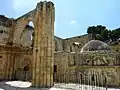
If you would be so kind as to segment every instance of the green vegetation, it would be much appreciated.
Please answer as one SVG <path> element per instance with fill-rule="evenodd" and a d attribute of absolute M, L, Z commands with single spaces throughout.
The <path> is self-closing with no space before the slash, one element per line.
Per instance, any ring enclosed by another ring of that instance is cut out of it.
<path fill-rule="evenodd" d="M 118 44 L 116 45 L 110 45 L 112 49 L 118 52 L 120 52 L 120 45 Z"/>
<path fill-rule="evenodd" d="M 99 25 L 95 26 L 92 26 L 88 27 L 87 32 L 88 34 L 92 34 L 93 38 L 97 40 L 105 41 L 109 40 L 116 41 L 120 38 L 120 28 L 118 28 L 114 30 L 108 30 L 105 26 Z"/>

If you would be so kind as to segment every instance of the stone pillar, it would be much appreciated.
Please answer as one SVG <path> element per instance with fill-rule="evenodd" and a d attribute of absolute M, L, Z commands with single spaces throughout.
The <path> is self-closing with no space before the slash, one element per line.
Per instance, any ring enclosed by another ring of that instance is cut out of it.
<path fill-rule="evenodd" d="M 44 1 L 45 2 L 41 2 L 37 4 L 35 18 L 35 34 L 34 41 L 33 56 L 33 60 L 32 64 L 33 64 L 32 86 L 37 87 L 51 87 L 53 84 L 53 68 L 54 52 L 54 4 L 52 2 L 48 2 Z"/>
<path fill-rule="evenodd" d="M 15 20 L 13 19 L 11 19 L 11 22 L 12 26 L 10 28 L 10 32 L 9 39 L 7 43 L 7 44 L 12 45 L 13 41 L 13 35 L 15 27 Z"/>
<path fill-rule="evenodd" d="M 3 52 L 5 61 L 5 66 L 4 71 L 5 69 L 5 75 L 4 73 L 5 80 L 11 80 L 15 77 L 13 77 L 14 70 L 14 66 L 15 62 L 14 64 L 15 61 L 13 53 L 13 49 L 12 51 L 13 48 L 12 48 L 8 46 L 9 47 L 3 47 L 6 48 L 7 52 L 5 50 L 4 54 Z"/>

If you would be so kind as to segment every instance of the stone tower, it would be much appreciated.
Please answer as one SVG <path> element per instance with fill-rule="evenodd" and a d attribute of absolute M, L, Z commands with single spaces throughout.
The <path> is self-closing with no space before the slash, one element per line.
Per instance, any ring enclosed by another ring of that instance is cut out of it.
<path fill-rule="evenodd" d="M 41 2 L 37 4 L 36 8 L 35 21 L 34 20 L 35 24 L 35 35 L 34 39 L 33 56 L 33 72 L 32 85 L 36 87 L 49 87 L 53 85 L 53 68 L 54 52 L 54 4 L 51 2 L 43 1 L 45 2 Z"/>

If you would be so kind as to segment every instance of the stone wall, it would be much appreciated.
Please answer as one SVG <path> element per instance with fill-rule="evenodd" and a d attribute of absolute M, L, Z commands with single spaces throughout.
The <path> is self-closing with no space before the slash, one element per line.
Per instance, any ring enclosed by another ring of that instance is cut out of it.
<path fill-rule="evenodd" d="M 15 68 L 14 66 L 15 70 L 14 76 L 16 76 L 12 79 L 22 80 L 26 80 L 29 81 L 27 80 L 31 81 L 32 79 L 32 59 L 33 61 L 32 53 L 28 52 L 30 53 L 25 52 L 21 52 L 23 53 L 16 54 L 15 59 Z"/>
<path fill-rule="evenodd" d="M 54 81 L 61 81 L 62 83 L 63 79 L 60 79 L 63 78 L 64 73 L 68 72 L 69 68 L 68 63 L 68 55 L 70 54 L 66 53 L 58 52 L 60 53 L 55 53 L 54 56 Z M 55 68 L 55 66 L 56 66 L 56 67 Z M 56 69 L 56 70 L 55 71 L 55 69 Z M 62 76 L 63 77 L 61 77 L 61 76 Z"/>
<path fill-rule="evenodd" d="M 2 44 L 6 44 L 9 38 L 10 30 L 10 28 L 5 27 L 1 25 L 0 28 L 0 43 Z"/>
<path fill-rule="evenodd" d="M 13 33 L 17 22 L 15 20 L 8 18 L 4 16 L 1 16 L 0 14 L 0 44 L 4 45 L 3 44 L 5 45 L 9 43 L 10 42 L 10 37 L 12 39 L 13 38 Z M 31 40 L 31 36 L 33 32 L 34 28 L 33 28 L 28 25 L 27 25 L 22 29 L 24 29 L 20 38 L 20 45 L 22 45 L 24 47 L 31 47 L 33 41 Z M 11 39 L 11 43 L 12 41 Z"/>
<path fill-rule="evenodd" d="M 8 43 L 11 32 L 11 28 L 13 21 L 13 19 L 8 18 L 4 16 L 0 15 L 0 44 L 4 44 Z"/>
<path fill-rule="evenodd" d="M 106 66 L 111 65 L 115 65 L 119 64 L 116 58 L 117 58 L 117 53 L 113 52 L 103 51 L 93 52 L 95 51 L 91 52 L 88 52 L 82 53 L 82 57 L 80 57 L 78 58 L 82 60 L 78 60 L 83 62 L 79 64 L 84 65 L 93 65 L 91 66 L 95 65 L 97 65 L 101 66 L 99 65 Z"/>
<path fill-rule="evenodd" d="M 6 57 L 5 52 L 3 52 L 4 50 L 4 48 L 0 48 L 0 80 L 4 80 L 5 79 L 4 74 L 5 76 L 5 68 L 7 60 Z"/>
<path fill-rule="evenodd" d="M 14 30 L 14 24 L 17 22 L 14 20 L 0 15 L 0 35 L 1 33 L 0 38 L 0 61 L 1 65 L 0 66 L 0 80 L 8 80 L 17 79 L 21 80 L 26 79 L 22 76 L 25 76 L 23 69 L 25 61 L 24 58 L 28 57 L 28 61 L 30 61 L 31 63 L 32 55 L 31 49 L 30 52 L 31 54 L 27 54 L 29 53 L 29 49 L 27 48 L 20 47 L 16 47 L 12 46 L 12 44 L 9 45 L 9 43 L 12 43 L 13 34 Z M 25 27 L 25 29 L 21 37 L 21 45 L 25 47 L 31 45 L 30 37 L 28 37 L 32 34 L 31 33 L 30 29 L 27 27 Z M 30 75 L 31 75 L 32 71 L 31 67 L 29 71 L 26 71 L 30 74 L 27 75 L 29 80 L 31 80 L 32 79 Z M 29 64 L 29 67 L 33 66 Z M 18 65 L 19 64 L 21 65 Z M 20 77 L 21 76 L 23 77 Z"/>
<path fill-rule="evenodd" d="M 120 85 L 119 76 L 119 72 L 115 70 L 119 70 L 118 67 L 120 66 L 118 66 L 120 59 L 119 57 L 118 59 L 118 54 L 120 57 L 120 54 L 119 53 L 109 52 L 106 53 L 105 51 L 101 52 L 96 52 L 86 53 L 66 53 L 58 52 L 60 53 L 55 53 L 55 60 L 54 65 L 58 66 L 57 67 L 57 72 L 54 72 L 55 78 L 54 78 L 56 82 L 66 82 L 78 83 L 82 82 L 81 80 L 85 81 L 86 84 L 88 84 L 88 79 L 90 84 L 98 84 L 100 85 L 105 84 L 103 85 L 107 84 L 111 86 L 111 85 L 118 86 Z M 93 81 L 91 81 L 92 79 L 94 73 L 95 76 Z M 82 78 L 82 79 L 80 78 L 81 76 Z M 82 73 L 82 77 L 81 75 Z M 86 75 L 88 76 L 85 76 Z M 84 78 L 85 77 L 87 78 Z"/>
<path fill-rule="evenodd" d="M 56 36 L 54 36 L 55 48 L 55 52 L 58 52 L 63 51 L 63 39 L 60 38 Z"/>
<path fill-rule="evenodd" d="M 30 36 L 32 32 L 25 30 L 26 25 L 31 21 L 32 21 L 35 27 L 34 36 L 34 41 L 32 49 L 33 60 L 32 61 L 32 85 L 35 86 L 41 87 L 41 86 L 45 87 L 49 87 L 53 85 L 53 69 L 54 51 L 54 29 L 55 13 L 55 9 L 54 5 L 50 0 L 49 2 L 46 1 L 38 3 L 35 9 L 20 17 L 10 24 L 10 34 L 8 34 L 9 38 L 7 42 L 10 40 L 11 46 L 11 48 L 8 48 L 7 52 L 9 51 L 10 54 L 6 53 L 5 54 L 4 53 L 5 57 L 10 57 L 13 59 L 7 58 L 5 64 L 7 68 L 5 69 L 7 70 L 2 70 L 5 74 L 3 78 L 7 79 L 5 80 L 9 80 L 14 79 L 14 77 L 17 79 L 23 79 L 22 72 L 23 70 L 24 64 L 21 65 L 21 63 L 23 63 L 27 64 L 24 62 L 29 62 L 29 60 L 27 61 L 24 60 L 24 57 L 28 57 L 31 55 L 26 56 L 24 55 L 27 55 L 25 50 L 27 50 L 27 48 L 22 49 L 24 47 L 30 47 L 31 45 L 31 43 Z M 8 27 L 9 27 L 9 23 L 7 22 L 8 18 L 4 18 L 4 16 L 1 16 L 0 19 L 0 24 L 2 23 L 4 24 L 1 26 Z M 1 17 L 5 19 L 3 19 L 1 21 Z M 19 52 L 19 54 L 16 54 L 16 52 Z M 17 47 L 19 48 L 14 48 L 14 46 Z M 20 74 L 22 77 L 19 77 Z M 15 52 L 14 54 L 11 52 Z M 62 45 L 61 48 L 59 49 L 62 49 Z M 6 23 L 3 23 L 4 21 Z M 6 48 L 7 47 L 3 48 L 6 49 Z M 4 50 L 3 50 L 1 51 L 6 51 Z M 18 62 L 19 64 L 16 63 Z M 1 69 L 3 69 L 2 67 Z M 6 31 L 6 28 L 5 29 Z M 22 45 L 22 48 L 21 47 Z M 39 83 L 40 82 L 42 83 Z"/>
<path fill-rule="evenodd" d="M 3 15 L 0 15 L 0 25 L 6 27 L 10 28 L 12 24 L 12 19 L 8 18 Z"/>
<path fill-rule="evenodd" d="M 88 36 L 89 35 L 83 35 L 81 36 L 80 36 L 69 38 L 63 40 L 63 46 L 64 52 L 80 52 L 81 48 L 89 41 Z"/>
<path fill-rule="evenodd" d="M 112 49 L 120 53 L 120 44 L 116 44 L 118 45 L 109 45 L 113 48 Z"/>
<path fill-rule="evenodd" d="M 89 85 L 99 85 L 99 86 L 103 85 L 114 86 L 118 86 L 120 85 L 119 80 L 120 82 L 118 74 L 119 76 L 119 73 L 117 71 L 118 67 L 116 66 L 78 66 L 80 67 L 76 66 L 72 66 L 69 68 L 70 72 L 71 73 L 67 73 L 69 74 L 69 78 L 68 82 L 70 80 L 72 82 L 77 82 L 77 83 L 81 82 L 81 84 L 88 84 L 89 81 Z"/>
<path fill-rule="evenodd" d="M 0 61 L 1 59 L 0 64 L 1 62 L 0 69 L 0 80 L 12 80 L 17 79 L 22 80 L 26 78 L 21 78 L 20 76 L 24 76 L 22 72 L 23 72 L 23 69 L 25 65 L 27 65 L 31 68 L 28 70 L 28 73 L 31 73 L 27 76 L 30 77 L 27 79 L 31 80 L 31 76 L 30 76 L 32 71 L 30 70 L 32 70 L 31 65 L 32 67 L 31 63 L 32 57 L 32 51 L 21 47 L 13 47 L 5 45 L 6 46 L 1 45 L 3 46 L 0 46 Z M 21 72 L 18 73 L 18 71 L 20 71 L 21 69 Z M 17 76 L 18 74 L 19 76 Z"/>

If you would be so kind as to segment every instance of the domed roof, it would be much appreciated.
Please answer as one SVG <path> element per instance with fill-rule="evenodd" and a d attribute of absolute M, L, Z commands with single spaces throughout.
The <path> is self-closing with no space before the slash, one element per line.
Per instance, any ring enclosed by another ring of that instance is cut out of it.
<path fill-rule="evenodd" d="M 103 42 L 98 40 L 92 40 L 90 41 L 84 45 L 82 49 L 81 48 L 81 52 L 93 51 L 102 50 L 112 50 L 110 46 Z"/>

